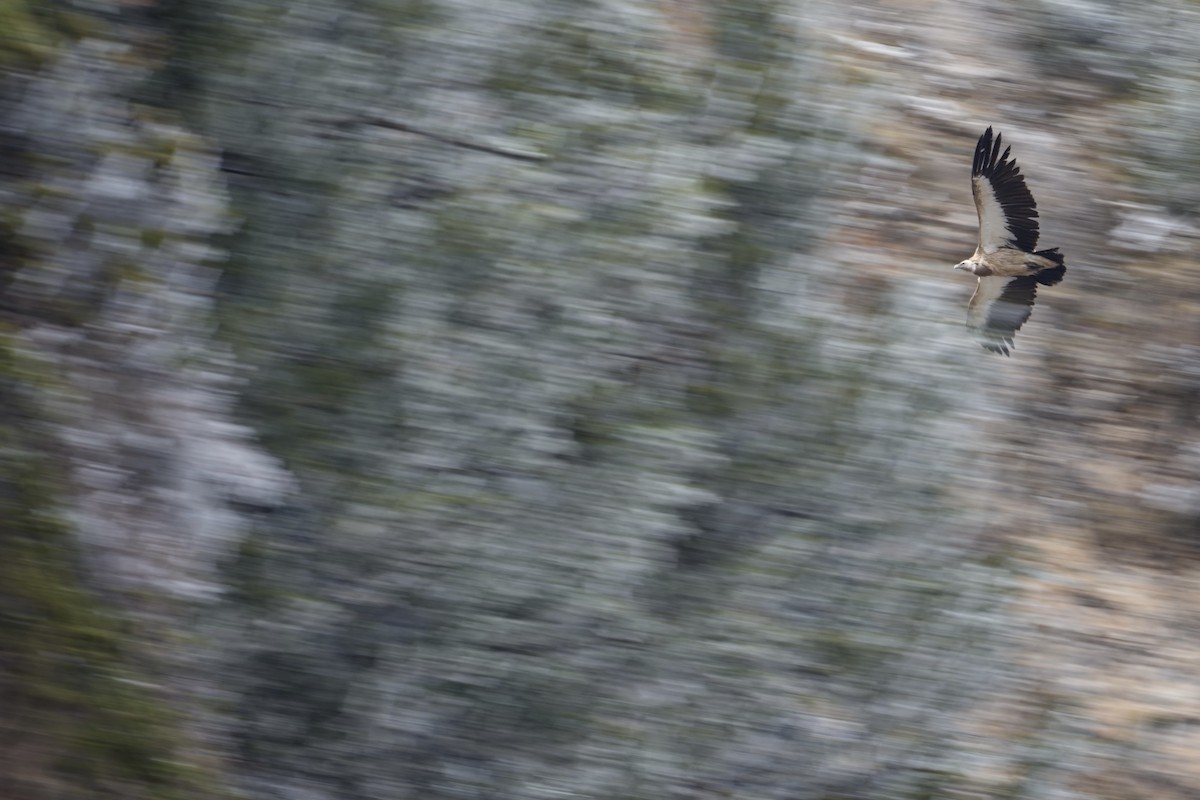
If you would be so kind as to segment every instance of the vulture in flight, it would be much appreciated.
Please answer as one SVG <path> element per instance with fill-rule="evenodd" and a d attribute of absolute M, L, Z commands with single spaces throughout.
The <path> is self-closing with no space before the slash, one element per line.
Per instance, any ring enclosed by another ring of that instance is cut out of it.
<path fill-rule="evenodd" d="M 967 325 L 980 336 L 982 345 L 987 351 L 1009 355 L 1015 333 L 1029 319 L 1039 285 L 1051 286 L 1061 282 L 1066 270 L 1063 257 L 1057 248 L 1035 251 L 1039 235 L 1036 204 L 1015 162 L 1009 159 L 1010 148 L 1001 149 L 1001 135 L 989 127 L 979 139 L 975 149 L 972 171 L 972 189 L 979 222 L 979 238 L 976 253 L 954 267 L 977 276 L 977 287 L 968 304 Z"/>

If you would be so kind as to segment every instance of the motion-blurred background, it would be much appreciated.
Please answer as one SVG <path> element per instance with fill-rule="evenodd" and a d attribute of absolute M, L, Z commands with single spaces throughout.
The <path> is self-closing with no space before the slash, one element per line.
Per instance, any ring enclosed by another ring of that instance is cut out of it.
<path fill-rule="evenodd" d="M 297 0 L 3 0 L 0 4 L 0 796 L 6 800 L 393 800 L 689 800 L 1188 799 L 1200 796 L 1200 241 L 1200 5 L 1189 0 L 877 0 Z M 1005 134 L 1042 210 L 1042 246 L 1064 249 L 1066 282 L 1043 293 L 1009 360 L 985 353 L 962 326 L 974 279 L 950 269 L 976 246 L 969 173 L 975 139 L 989 123 Z"/>

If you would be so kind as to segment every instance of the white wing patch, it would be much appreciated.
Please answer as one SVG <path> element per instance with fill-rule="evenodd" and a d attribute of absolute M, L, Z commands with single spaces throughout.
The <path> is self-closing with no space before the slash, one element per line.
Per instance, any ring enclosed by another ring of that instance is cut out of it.
<path fill-rule="evenodd" d="M 1014 234 L 1009 230 L 1003 209 L 994 191 L 991 182 L 984 176 L 980 175 L 972 177 L 972 187 L 979 223 L 979 246 L 983 253 L 990 254 L 1010 244 Z"/>
<path fill-rule="evenodd" d="M 1013 278 L 1007 277 L 991 276 L 979 278 L 976 290 L 969 301 L 967 319 L 967 326 L 978 333 L 983 330 L 993 305 L 1000 297 L 1008 283 Z"/>

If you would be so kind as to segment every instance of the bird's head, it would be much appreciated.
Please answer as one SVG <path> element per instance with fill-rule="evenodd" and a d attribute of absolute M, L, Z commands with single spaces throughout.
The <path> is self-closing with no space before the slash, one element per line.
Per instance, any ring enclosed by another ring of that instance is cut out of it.
<path fill-rule="evenodd" d="M 961 270 L 969 272 L 974 274 L 974 269 L 972 264 L 968 260 L 964 260 L 955 265 L 954 270 Z"/>

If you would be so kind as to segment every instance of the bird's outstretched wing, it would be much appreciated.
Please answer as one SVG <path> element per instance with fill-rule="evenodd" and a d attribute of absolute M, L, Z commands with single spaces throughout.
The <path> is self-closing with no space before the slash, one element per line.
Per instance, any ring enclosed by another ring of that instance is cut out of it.
<path fill-rule="evenodd" d="M 968 305 L 968 326 L 980 336 L 982 346 L 988 351 L 1008 355 L 1013 345 L 1013 336 L 1029 318 L 1036 299 L 1037 275 L 1015 277 L 1004 277 L 994 276 L 980 278 L 977 288 Z"/>
<path fill-rule="evenodd" d="M 1013 247 L 1031 253 L 1037 245 L 1039 233 L 1036 204 L 1015 162 L 1009 159 L 1010 148 L 1005 148 L 1001 154 L 1001 133 L 994 134 L 990 126 L 979 139 L 975 151 L 972 172 L 972 188 L 979 221 L 979 245 L 984 253 L 991 253 L 1003 247 Z"/>

